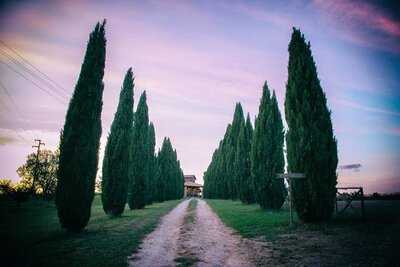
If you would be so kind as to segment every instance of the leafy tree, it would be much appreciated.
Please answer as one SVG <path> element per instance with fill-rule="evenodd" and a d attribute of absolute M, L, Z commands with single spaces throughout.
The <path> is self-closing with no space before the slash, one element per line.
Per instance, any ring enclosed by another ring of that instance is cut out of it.
<path fill-rule="evenodd" d="M 105 20 L 102 24 L 98 23 L 90 36 L 80 74 L 71 100 L 69 105 L 63 130 L 60 140 L 60 159 L 58 173 L 58 180 L 56 192 L 56 203 L 59 219 L 62 227 L 70 231 L 79 232 L 86 226 L 89 220 L 91 211 L 91 205 L 94 197 L 95 179 L 98 166 L 98 151 L 100 142 L 101 130 L 101 122 L 102 98 L 104 86 L 103 81 L 105 62 L 106 49 L 105 28 Z"/>
<path fill-rule="evenodd" d="M 19 183 L 13 184 L 11 180 L 2 178 L 4 179 L 0 179 L 0 198 L 3 199 L 11 199 L 17 202 L 18 207 L 21 203 L 26 201 L 28 200 L 30 195 L 31 195 L 31 186 L 27 186 L 27 184 L 21 183 Z"/>
<path fill-rule="evenodd" d="M 42 195 L 46 199 L 52 199 L 55 195 L 57 180 L 57 175 L 59 156 L 59 152 L 57 149 L 54 153 L 50 150 L 41 150 L 37 159 L 36 157 L 36 153 L 32 153 L 28 155 L 26 163 L 25 163 L 17 169 L 17 173 L 21 178 L 21 183 L 27 188 L 32 188 L 34 176 L 36 175 L 37 178 L 33 190 L 34 194 L 38 195 Z"/>
<path fill-rule="evenodd" d="M 337 144 L 333 132 L 330 114 L 326 101 L 326 97 L 321 87 L 311 49 L 300 30 L 294 28 L 289 45 L 288 79 L 286 88 L 285 109 L 286 120 L 289 128 L 286 136 L 288 171 L 305 173 L 306 178 L 293 181 L 293 192 L 295 208 L 301 220 L 306 221 L 319 221 L 329 219 L 333 211 L 337 180 L 336 170 L 338 161 L 337 154 Z"/>
<path fill-rule="evenodd" d="M 12 188 L 12 181 L 9 179 L 4 178 L 0 179 L 0 194 L 5 194 L 12 189 L 9 188 Z"/>
<path fill-rule="evenodd" d="M 133 96 L 134 80 L 131 67 L 126 73 L 120 95 L 118 107 L 111 127 L 111 131 L 109 135 L 105 149 L 105 153 L 103 161 L 102 174 L 102 202 L 104 211 L 109 215 L 118 216 L 123 213 L 127 198 L 127 191 L 129 176 L 128 170 L 129 168 L 129 146 L 131 139 L 131 134 L 133 122 Z"/>
<path fill-rule="evenodd" d="M 131 180 L 129 189 L 128 202 L 130 209 L 143 209 L 146 203 L 146 194 L 148 194 L 148 183 L 147 185 L 149 153 L 148 144 L 149 124 L 148 113 L 148 109 L 146 101 L 146 92 L 144 91 L 141 96 L 139 102 L 135 115 L 133 131 L 131 142 L 130 165 L 129 175 Z"/>
<path fill-rule="evenodd" d="M 263 209 L 279 209 L 283 204 L 286 193 L 283 180 L 279 180 L 275 179 L 277 173 L 282 172 L 284 167 L 283 152 L 283 127 L 275 95 L 270 99 L 270 92 L 267 83 L 265 82 L 259 108 L 259 113 L 255 122 L 255 126 L 251 150 L 251 170 L 253 178 L 256 201 Z"/>

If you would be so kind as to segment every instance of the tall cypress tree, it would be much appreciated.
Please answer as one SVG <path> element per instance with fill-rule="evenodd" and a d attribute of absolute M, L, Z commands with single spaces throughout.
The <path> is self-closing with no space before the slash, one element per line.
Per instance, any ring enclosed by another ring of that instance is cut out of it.
<path fill-rule="evenodd" d="M 254 195 L 253 182 L 251 176 L 251 163 L 250 159 L 251 145 L 253 130 L 250 119 L 249 115 L 248 113 L 247 118 L 245 123 L 242 123 L 238 139 L 238 146 L 236 151 L 235 164 L 236 171 L 238 184 L 238 190 L 239 198 L 242 202 L 247 204 L 254 203 Z"/>
<path fill-rule="evenodd" d="M 98 23 L 90 36 L 80 74 L 71 100 L 68 109 L 64 126 L 60 140 L 60 154 L 56 195 L 56 203 L 59 219 L 62 226 L 68 230 L 78 232 L 82 230 L 87 224 L 89 220 L 91 211 L 91 206 L 94 196 L 95 180 L 98 164 L 98 154 L 101 132 L 101 122 L 102 100 L 104 86 L 103 81 L 106 51 L 105 27 L 105 20 L 102 24 Z"/>
<path fill-rule="evenodd" d="M 180 167 L 180 163 L 177 158 L 176 150 L 173 149 L 171 142 L 169 138 L 164 138 L 163 143 L 161 149 L 158 154 L 157 160 L 159 169 L 159 172 L 157 184 L 157 200 L 160 201 L 176 199 L 183 197 L 183 172 Z"/>
<path fill-rule="evenodd" d="M 227 182 L 229 193 L 229 197 L 232 199 L 238 199 L 238 185 L 236 169 L 234 165 L 237 150 L 238 146 L 238 141 L 240 129 L 244 123 L 244 116 L 242 107 L 240 103 L 236 103 L 234 115 L 231 128 L 229 133 L 225 147 L 226 162 L 226 176 L 228 183 Z"/>
<path fill-rule="evenodd" d="M 296 180 L 293 184 L 293 192 L 295 208 L 300 218 L 304 221 L 319 221 L 328 219 L 332 215 L 336 190 L 337 177 L 336 173 L 337 163 L 337 144 L 333 132 L 330 112 L 327 107 L 326 98 L 319 81 L 315 64 L 310 47 L 310 43 L 306 42 L 303 34 L 298 29 L 294 28 L 289 45 L 288 79 L 286 88 L 285 113 L 289 129 L 286 136 L 288 167 L 288 171 L 305 173 L 306 179 Z"/>
<path fill-rule="evenodd" d="M 156 142 L 155 137 L 155 131 L 153 123 L 150 123 L 149 127 L 148 142 L 148 158 L 149 156 L 148 165 L 148 176 L 147 180 L 148 188 L 148 195 L 146 204 L 149 204 L 155 201 L 156 195 L 157 194 L 156 189 L 157 169 L 155 153 L 155 146 Z"/>
<path fill-rule="evenodd" d="M 135 114 L 133 130 L 131 142 L 130 155 L 130 166 L 129 170 L 130 182 L 128 197 L 128 202 L 130 209 L 143 209 L 146 203 L 146 181 L 148 177 L 148 137 L 149 129 L 148 109 L 146 101 L 146 92 L 144 91 L 141 96 Z"/>
<path fill-rule="evenodd" d="M 157 202 L 161 202 L 164 201 L 165 197 L 164 196 L 164 187 L 165 189 L 164 177 L 161 176 L 160 164 L 161 160 L 161 150 L 159 149 L 157 154 L 155 158 L 155 168 L 156 166 L 155 173 L 155 178 L 154 185 L 155 183 L 154 193 L 155 191 L 154 195 L 153 200 Z"/>
<path fill-rule="evenodd" d="M 255 124 L 251 153 L 251 170 L 253 178 L 255 194 L 257 203 L 264 209 L 278 209 L 283 205 L 285 194 L 284 185 L 282 180 L 276 180 L 276 173 L 281 172 L 284 165 L 281 164 L 280 159 L 277 155 L 283 154 L 283 129 L 279 127 L 280 114 L 277 106 L 276 99 L 271 101 L 270 92 L 266 82 L 263 88 L 263 94 L 260 102 L 259 111 Z M 282 142 L 276 142 L 280 140 L 282 138 Z"/>
<path fill-rule="evenodd" d="M 129 146 L 131 139 L 131 133 L 133 121 L 133 91 L 134 85 L 131 67 L 126 73 L 120 95 L 118 107 L 111 127 L 111 131 L 107 141 L 102 169 L 102 202 L 104 211 L 108 214 L 117 216 L 123 213 L 127 198 L 127 190 L 129 178 Z"/>
<path fill-rule="evenodd" d="M 277 99 L 274 90 L 271 100 L 271 113 L 270 122 L 271 126 L 270 129 L 272 137 L 271 152 L 270 156 L 272 172 L 273 175 L 272 180 L 272 192 L 270 195 L 271 208 L 275 209 L 279 209 L 283 204 L 287 195 L 287 191 L 283 179 L 275 179 L 277 173 L 283 173 L 285 165 L 284 154 L 284 132 L 281 114 L 279 110 Z"/>

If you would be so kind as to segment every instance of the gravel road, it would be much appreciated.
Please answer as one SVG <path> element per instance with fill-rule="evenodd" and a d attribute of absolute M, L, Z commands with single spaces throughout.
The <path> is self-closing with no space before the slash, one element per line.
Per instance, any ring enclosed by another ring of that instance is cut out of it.
<path fill-rule="evenodd" d="M 188 212 L 188 205 L 190 200 L 186 200 L 181 203 L 167 215 L 163 217 L 158 227 L 144 239 L 140 249 L 128 259 L 129 266 L 179 266 L 177 261 L 184 262 L 188 265 L 203 267 L 210 266 L 244 267 L 257 265 L 256 259 L 269 253 L 264 247 L 262 242 L 243 238 L 233 232 L 233 230 L 225 226 L 204 200 L 197 199 L 196 209 L 192 220 L 184 219 Z M 184 255 L 190 255 L 186 260 Z"/>

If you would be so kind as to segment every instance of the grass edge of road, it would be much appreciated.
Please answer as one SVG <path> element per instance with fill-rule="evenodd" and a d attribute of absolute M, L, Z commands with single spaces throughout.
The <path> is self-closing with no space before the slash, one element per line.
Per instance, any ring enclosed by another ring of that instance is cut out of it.
<path fill-rule="evenodd" d="M 126 266 L 128 257 L 137 250 L 143 238 L 158 225 L 160 218 L 176 207 L 182 200 L 175 200 L 152 204 L 140 210 L 130 210 L 126 208 L 122 216 L 114 218 L 110 217 L 103 212 L 100 196 L 96 195 L 92 205 L 91 218 L 87 227 L 82 233 L 76 234 L 68 233 L 60 227 L 55 206 L 53 201 L 30 200 L 18 207 L 12 202 L 0 202 L 0 213 L 8 215 L 0 220 L 0 236 L 3 244 L 6 244 L 6 249 L 2 249 L 2 262 L 8 266 Z"/>
<path fill-rule="evenodd" d="M 275 238 L 277 235 L 286 231 L 290 231 L 294 228 L 289 227 L 289 212 L 286 208 L 279 211 L 266 211 L 262 209 L 256 204 L 244 204 L 239 201 L 226 200 L 206 199 L 206 201 L 212 209 L 218 216 L 224 224 L 233 229 L 246 238 L 251 238 L 263 236 L 270 240 Z M 294 220 L 297 224 L 298 219 L 296 215 L 294 215 Z"/>
<path fill-rule="evenodd" d="M 244 237 L 257 239 L 264 242 L 264 246 L 270 250 L 271 254 L 260 260 L 262 266 L 274 266 L 279 265 L 292 266 L 296 265 L 313 266 L 317 265 L 324 266 L 370 266 L 372 262 L 374 266 L 397 266 L 399 262 L 396 248 L 400 241 L 400 217 L 398 211 L 400 211 L 400 201 L 381 202 L 375 207 L 370 203 L 366 203 L 367 218 L 364 222 L 360 216 L 353 216 L 354 214 L 335 216 L 328 222 L 314 223 L 299 223 L 296 217 L 294 227 L 288 227 L 289 215 L 286 207 L 277 212 L 263 210 L 257 205 L 247 205 L 238 201 L 206 199 L 206 201 L 223 222 Z"/>

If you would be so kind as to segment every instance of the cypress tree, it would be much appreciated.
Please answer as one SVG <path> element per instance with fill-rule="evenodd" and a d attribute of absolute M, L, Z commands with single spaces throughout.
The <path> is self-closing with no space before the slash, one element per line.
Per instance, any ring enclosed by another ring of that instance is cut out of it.
<path fill-rule="evenodd" d="M 229 196 L 233 200 L 238 198 L 238 183 L 237 179 L 238 175 L 236 172 L 236 169 L 234 165 L 237 150 L 238 146 L 238 141 L 240 129 L 244 123 L 244 116 L 242 107 L 240 103 L 236 103 L 234 115 L 226 146 L 226 171 L 228 184 Z"/>
<path fill-rule="evenodd" d="M 285 196 L 285 188 L 282 180 L 276 180 L 276 173 L 282 172 L 283 165 L 279 158 L 280 152 L 283 155 L 283 127 L 279 128 L 279 120 L 282 125 L 275 97 L 271 101 L 270 94 L 266 81 L 263 88 L 263 94 L 260 102 L 259 113 L 256 119 L 251 151 L 251 170 L 253 178 L 256 201 L 263 209 L 280 209 L 283 203 Z M 278 142 L 281 138 L 282 142 Z"/>
<path fill-rule="evenodd" d="M 183 172 L 178 161 L 176 152 L 173 148 L 169 138 L 164 138 L 163 143 L 161 149 L 158 154 L 157 161 L 158 161 L 159 173 L 157 187 L 158 192 L 157 197 L 160 201 L 176 199 L 183 197 Z"/>
<path fill-rule="evenodd" d="M 253 131 L 249 115 L 248 113 L 247 118 L 245 123 L 242 123 L 239 135 L 238 142 L 238 147 L 236 153 L 235 162 L 237 177 L 239 198 L 242 202 L 247 204 L 254 203 L 254 195 L 253 182 L 251 176 L 251 163 L 250 159 L 251 143 Z"/>
<path fill-rule="evenodd" d="M 275 179 L 277 173 L 283 173 L 285 165 L 284 154 L 284 132 L 281 114 L 279 110 L 277 99 L 274 90 L 271 100 L 271 118 L 270 116 L 271 124 L 272 138 L 271 157 L 271 163 L 273 176 L 272 179 L 272 184 L 271 203 L 272 203 L 271 207 L 274 209 L 279 209 L 283 204 L 287 195 L 287 191 L 283 179 Z"/>
<path fill-rule="evenodd" d="M 165 189 L 165 182 L 164 177 L 161 176 L 161 172 L 160 168 L 162 159 L 161 152 L 161 150 L 159 149 L 155 159 L 156 161 L 156 168 L 155 179 L 154 184 L 155 182 L 155 189 L 154 187 L 155 192 L 154 197 L 154 201 L 160 202 L 164 201 L 165 197 L 164 195 Z M 164 145 L 164 140 L 163 143 Z"/>
<path fill-rule="evenodd" d="M 329 219 L 333 212 L 337 178 L 336 171 L 338 159 L 337 154 L 337 144 L 333 132 L 330 112 L 327 106 L 325 95 L 321 87 L 313 57 L 311 52 L 310 43 L 306 43 L 304 36 L 298 29 L 294 28 L 288 48 L 289 53 L 288 78 L 286 89 L 285 108 L 286 120 L 289 128 L 286 136 L 288 168 L 289 172 L 298 172 L 305 173 L 306 178 L 293 181 L 293 193 L 295 208 L 301 220 L 306 221 L 319 221 Z"/>
<path fill-rule="evenodd" d="M 170 138 L 164 138 L 160 153 L 159 154 L 158 160 L 159 160 L 160 179 L 162 191 L 161 194 L 161 200 L 163 201 L 172 199 L 171 198 L 171 173 L 170 175 L 171 165 L 172 146 L 169 139 Z"/>
<path fill-rule="evenodd" d="M 98 164 L 98 156 L 99 142 L 101 134 L 101 122 L 102 98 L 104 86 L 103 81 L 105 62 L 106 49 L 105 28 L 105 20 L 102 24 L 98 23 L 93 31 L 90 35 L 84 59 L 79 77 L 71 100 L 68 109 L 64 126 L 60 140 L 60 154 L 58 174 L 58 180 L 56 192 L 56 203 L 59 219 L 62 227 L 70 231 L 79 232 L 86 226 L 89 220 L 91 211 L 91 206 L 94 196 L 95 180 Z"/>
<path fill-rule="evenodd" d="M 153 123 L 150 123 L 149 127 L 148 142 L 148 155 L 149 159 L 148 164 L 148 176 L 147 180 L 148 188 L 148 195 L 146 204 L 150 204 L 155 200 L 156 190 L 156 182 L 157 170 L 155 152 L 155 146 L 156 142 L 155 137 L 155 131 Z"/>
<path fill-rule="evenodd" d="M 144 91 L 141 96 L 135 114 L 133 130 L 131 142 L 130 155 L 130 162 L 129 175 L 131 180 L 130 183 L 128 197 L 128 204 L 131 209 L 143 209 L 146 203 L 146 184 L 148 176 L 148 136 L 149 130 L 148 109 L 146 101 L 146 92 Z"/>
<path fill-rule="evenodd" d="M 108 214 L 117 216 L 123 213 L 127 198 L 127 190 L 129 178 L 128 174 L 129 164 L 129 146 L 131 139 L 131 133 L 133 121 L 133 91 L 134 85 L 131 67 L 126 73 L 120 95 L 118 107 L 111 127 L 111 131 L 108 137 L 103 161 L 102 172 L 102 202 L 104 211 Z"/>

